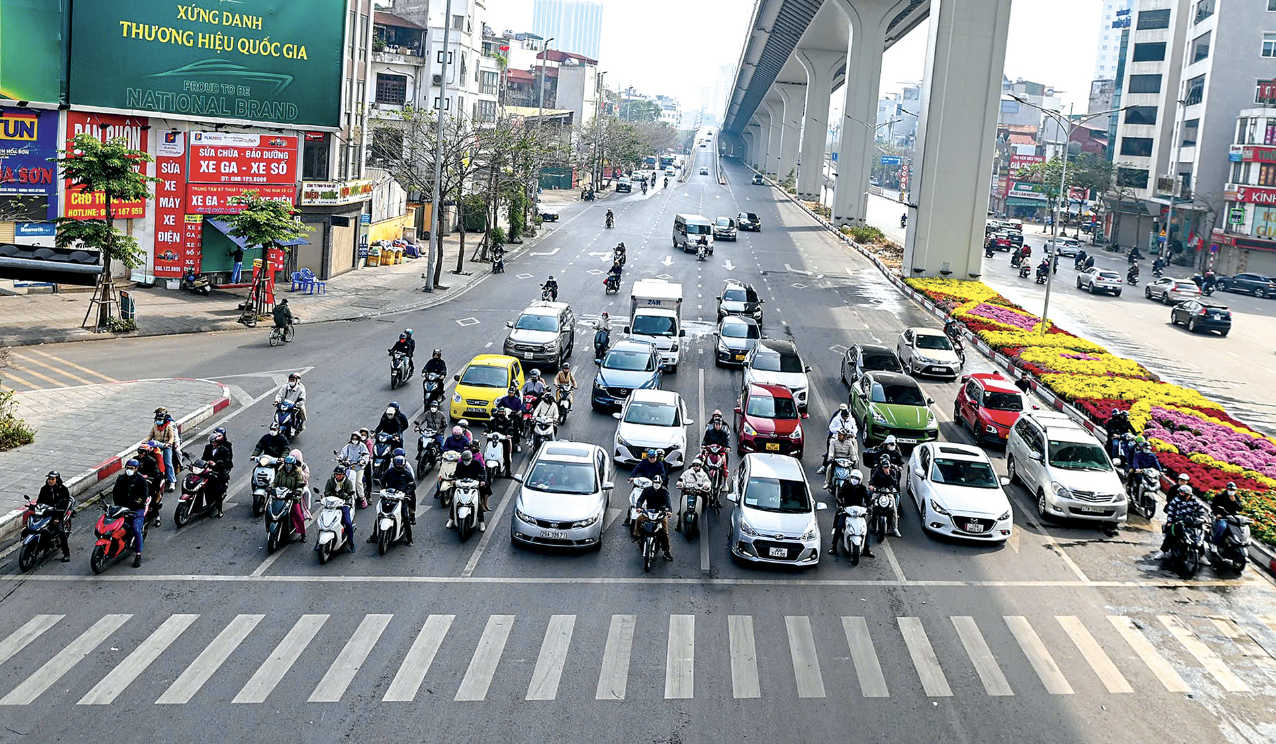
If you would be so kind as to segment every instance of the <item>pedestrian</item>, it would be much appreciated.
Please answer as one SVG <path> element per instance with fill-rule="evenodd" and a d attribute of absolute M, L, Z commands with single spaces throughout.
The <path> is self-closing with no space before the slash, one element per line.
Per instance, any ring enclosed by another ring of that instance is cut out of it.
<path fill-rule="evenodd" d="M 231 284 L 239 284 L 241 279 L 242 267 L 244 256 L 244 251 L 242 246 L 236 245 L 233 250 L 228 251 L 228 254 L 232 256 L 233 263 Z"/>

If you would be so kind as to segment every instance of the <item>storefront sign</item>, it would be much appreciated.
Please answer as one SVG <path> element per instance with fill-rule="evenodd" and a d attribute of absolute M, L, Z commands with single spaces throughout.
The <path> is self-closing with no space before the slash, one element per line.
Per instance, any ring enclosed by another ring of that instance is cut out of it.
<path fill-rule="evenodd" d="M 1252 227 L 1249 233 L 1255 237 L 1267 240 L 1276 240 L 1276 207 L 1255 207 Z"/>
<path fill-rule="evenodd" d="M 198 271 L 200 258 L 198 250 L 192 257 L 185 254 L 186 146 L 187 133 L 179 131 L 166 131 L 161 134 L 157 149 L 156 167 L 158 176 L 161 180 L 154 188 L 156 209 L 156 219 L 154 245 L 153 273 L 156 277 L 167 278 L 180 277 L 186 265 Z"/>
<path fill-rule="evenodd" d="M 54 219 L 58 216 L 57 201 L 56 165 L 48 159 L 56 156 L 58 116 L 57 112 L 12 108 L 0 108 L 0 197 L 17 197 L 19 203 L 9 202 L 15 206 L 38 206 L 35 201 L 47 206 L 39 210 L 13 210 L 27 212 L 38 218 Z"/>
<path fill-rule="evenodd" d="M 1239 145 L 1229 145 L 1229 162 L 1241 162 L 1246 147 Z"/>
<path fill-rule="evenodd" d="M 223 141 L 224 133 L 193 132 L 189 168 L 189 181 L 199 183 L 293 184 L 297 181 L 298 136 L 235 134 L 232 142 Z"/>
<path fill-rule="evenodd" d="M 1044 184 L 1020 181 L 1015 181 L 1011 183 L 1007 196 L 1011 198 L 1033 199 L 1046 201 L 1045 188 Z"/>
<path fill-rule="evenodd" d="M 1256 146 L 1244 146 L 1242 149 L 1242 160 L 1245 162 L 1276 163 L 1276 147 Z"/>
<path fill-rule="evenodd" d="M 1245 209 L 1242 205 L 1237 207 L 1232 207 L 1229 211 L 1229 223 L 1235 225 L 1243 224 L 1245 219 Z"/>
<path fill-rule="evenodd" d="M 373 182 L 369 179 L 338 182 L 324 181 L 304 181 L 302 187 L 301 206 L 334 206 L 354 203 L 366 200 L 371 197 L 373 190 Z"/>
<path fill-rule="evenodd" d="M 237 184 L 206 184 L 190 183 L 187 187 L 188 212 L 192 214 L 214 215 L 227 214 L 236 214 L 243 211 L 243 207 L 231 202 L 234 197 L 241 196 L 247 192 L 254 191 L 261 198 L 293 204 L 296 190 L 293 185 L 267 185 L 257 186 Z"/>
<path fill-rule="evenodd" d="M 1251 186 L 1229 184 L 1224 197 L 1226 201 L 1232 201 L 1264 205 L 1276 205 L 1276 188 L 1266 188 Z"/>
<path fill-rule="evenodd" d="M 73 111 L 66 113 L 66 150 L 73 150 L 73 139 L 77 134 L 86 133 L 104 142 L 122 136 L 130 149 L 149 152 L 143 127 L 150 127 L 146 117 L 129 117 Z M 66 202 L 63 216 L 74 219 L 105 219 L 105 197 L 100 193 L 85 193 L 81 186 L 71 184 L 68 180 L 66 187 Z M 146 213 L 146 201 L 112 202 L 112 214 L 115 219 L 142 218 Z"/>
<path fill-rule="evenodd" d="M 182 249 L 184 258 L 183 263 L 185 267 L 200 271 L 202 262 L 202 244 L 203 216 L 199 214 L 185 214 L 183 224 L 183 234 Z"/>

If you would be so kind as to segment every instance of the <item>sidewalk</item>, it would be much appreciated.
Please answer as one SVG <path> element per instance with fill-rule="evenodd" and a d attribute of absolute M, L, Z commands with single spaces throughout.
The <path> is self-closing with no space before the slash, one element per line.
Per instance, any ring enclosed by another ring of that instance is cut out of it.
<path fill-rule="evenodd" d="M 248 289 L 217 291 L 206 297 L 180 290 L 134 287 L 123 281 L 119 287 L 131 292 L 137 308 L 137 331 L 125 334 L 96 333 L 80 328 L 89 304 L 90 293 L 46 294 L 0 297 L 0 346 L 21 346 L 47 343 L 241 329 L 238 305 L 246 299 Z M 454 234 L 444 237 L 444 265 L 440 283 L 447 289 L 426 293 L 421 290 L 426 263 L 424 259 L 405 259 L 403 264 L 372 268 L 361 268 L 326 281 L 326 293 L 309 295 L 290 291 L 290 282 L 276 283 L 276 297 L 286 297 L 300 324 L 369 317 L 399 311 L 417 309 L 446 301 L 490 273 L 490 264 L 465 261 L 462 275 L 453 274 L 460 235 Z M 471 255 L 482 234 L 466 234 L 466 259 Z"/>
<path fill-rule="evenodd" d="M 16 414 L 36 431 L 34 443 L 0 454 L 0 540 L 19 529 L 24 494 L 35 498 L 49 470 L 58 470 L 73 495 L 79 496 L 118 472 L 150 429 L 152 410 L 161 405 L 166 406 L 181 430 L 187 432 L 230 404 L 229 390 L 218 382 L 188 379 L 156 379 L 30 391 L 16 393 Z M 197 443 L 184 439 L 183 446 L 198 455 Z"/>

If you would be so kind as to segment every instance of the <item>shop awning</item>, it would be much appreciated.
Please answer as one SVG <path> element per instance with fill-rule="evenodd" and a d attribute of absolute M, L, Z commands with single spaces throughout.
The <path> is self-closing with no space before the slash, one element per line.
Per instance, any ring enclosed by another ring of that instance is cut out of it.
<path fill-rule="evenodd" d="M 224 221 L 210 218 L 206 218 L 206 222 L 214 227 L 241 248 L 246 249 L 250 248 L 245 239 L 230 235 L 233 227 Z M 291 241 L 285 241 L 278 244 L 283 247 L 289 247 L 309 244 L 309 241 L 303 238 L 298 238 Z"/>

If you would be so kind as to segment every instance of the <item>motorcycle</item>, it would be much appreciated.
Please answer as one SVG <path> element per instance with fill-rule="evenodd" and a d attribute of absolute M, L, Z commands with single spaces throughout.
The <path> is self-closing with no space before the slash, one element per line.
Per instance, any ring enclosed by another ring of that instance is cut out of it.
<path fill-rule="evenodd" d="M 1152 272 L 1155 279 L 1161 279 L 1164 275 L 1164 267 L 1154 267 Z"/>
<path fill-rule="evenodd" d="M 324 496 L 321 501 L 322 508 L 316 521 L 319 531 L 316 540 L 315 550 L 318 554 L 319 563 L 323 565 L 337 552 L 346 546 L 353 537 L 348 534 L 342 521 L 342 506 L 346 505 L 345 499 L 335 496 Z"/>
<path fill-rule="evenodd" d="M 852 505 L 843 508 L 844 519 L 841 537 L 842 541 L 840 549 L 851 558 L 852 565 L 858 565 L 860 557 L 865 547 L 868 534 L 867 509 L 861 506 Z"/>
<path fill-rule="evenodd" d="M 177 528 L 185 526 L 196 516 L 201 516 L 215 510 L 218 500 L 216 490 L 224 487 L 212 464 L 202 459 L 192 460 L 186 452 L 180 453 L 188 465 L 188 471 L 182 482 L 181 494 L 173 515 L 174 523 Z"/>
<path fill-rule="evenodd" d="M 615 249 L 613 253 L 613 263 L 618 262 L 623 270 L 626 262 L 626 252 L 619 249 Z"/>
<path fill-rule="evenodd" d="M 647 183 L 644 181 L 641 186 L 641 191 L 644 195 L 647 193 L 648 189 Z"/>
<path fill-rule="evenodd" d="M 536 452 L 544 442 L 555 440 L 556 425 L 553 419 L 548 416 L 536 417 L 532 435 L 532 451 Z"/>
<path fill-rule="evenodd" d="M 644 572 L 650 572 L 652 563 L 658 551 L 657 544 L 658 537 L 663 528 L 663 523 L 661 519 L 663 511 L 654 509 L 641 510 L 646 517 L 641 523 L 639 530 L 641 540 L 640 545 Z"/>
<path fill-rule="evenodd" d="M 583 201 L 595 201 L 596 198 L 594 190 L 586 190 L 583 195 Z"/>
<path fill-rule="evenodd" d="M 405 525 L 404 502 L 407 497 L 403 492 L 392 489 L 382 489 L 378 504 L 378 514 L 374 529 L 374 536 L 379 555 L 384 556 L 387 552 L 390 544 L 398 541 L 405 536 Z"/>
<path fill-rule="evenodd" d="M 58 541 L 54 530 L 61 529 L 69 536 L 76 503 L 72 498 L 63 516 L 61 527 L 54 527 L 54 517 L 58 512 L 52 505 L 29 502 L 25 504 L 26 511 L 23 516 L 23 526 L 20 538 L 21 546 L 18 557 L 18 568 L 24 572 L 31 570 L 45 553 L 58 547 Z"/>
<path fill-rule="evenodd" d="M 1035 280 L 1036 284 L 1044 285 L 1048 281 L 1049 273 L 1050 273 L 1048 269 L 1043 270 L 1039 268 L 1036 273 Z"/>
<path fill-rule="evenodd" d="M 294 539 L 295 535 L 293 514 L 299 503 L 299 496 L 297 492 L 284 487 L 272 488 L 273 493 L 265 512 L 265 520 L 267 531 L 267 545 L 268 553 L 272 553 L 282 545 L 286 545 Z"/>
<path fill-rule="evenodd" d="M 685 506 L 683 511 L 681 528 L 688 543 L 699 534 L 699 521 L 705 499 L 708 494 L 701 490 L 690 489 L 682 492 L 685 502 Z"/>
<path fill-rule="evenodd" d="M 1021 267 L 1022 263 L 1022 258 L 1020 253 L 1016 251 L 1012 251 L 1010 259 L 1010 266 L 1016 268 Z"/>
<path fill-rule="evenodd" d="M 703 243 L 698 243 L 697 246 L 696 257 L 698 261 L 703 261 L 707 259 L 708 254 L 706 245 Z"/>
<path fill-rule="evenodd" d="M 638 515 L 641 510 L 637 508 L 637 501 L 645 489 L 652 485 L 652 481 L 644 477 L 630 479 L 634 486 L 629 497 L 629 507 L 624 524 L 626 526 L 633 524 L 637 519 Z"/>
<path fill-rule="evenodd" d="M 593 341 L 594 349 L 594 358 L 600 362 L 609 346 L 610 336 L 609 330 L 600 329 L 595 332 Z"/>
<path fill-rule="evenodd" d="M 1148 519 L 1152 518 L 1155 514 L 1157 506 L 1157 494 L 1160 484 L 1160 473 L 1154 468 L 1143 468 L 1130 474 L 1129 481 L 1129 506 L 1138 514 Z"/>
<path fill-rule="evenodd" d="M 253 492 L 252 503 L 252 513 L 254 517 L 260 516 L 264 510 L 279 469 L 282 464 L 282 459 L 263 454 L 257 457 L 251 480 Z"/>
<path fill-rule="evenodd" d="M 1020 278 L 1028 278 L 1031 273 L 1031 267 L 1027 263 L 1021 262 L 1019 266 L 1019 271 L 1018 273 Z"/>
<path fill-rule="evenodd" d="M 496 431 L 489 431 L 486 436 L 487 442 L 483 451 L 483 459 L 487 474 L 489 483 L 494 483 L 497 477 L 508 477 L 510 473 L 509 461 L 506 457 L 506 436 Z"/>
<path fill-rule="evenodd" d="M 463 479 L 455 482 L 453 489 L 455 493 L 452 502 L 451 515 L 460 541 L 464 543 L 478 526 L 479 512 L 481 508 L 479 493 L 479 481 L 474 479 Z"/>
<path fill-rule="evenodd" d="M 728 469 L 728 455 L 726 447 L 718 444 L 712 444 L 702 448 L 701 455 L 712 487 L 709 494 L 708 504 L 718 514 L 722 508 L 721 497 L 729 480 Z"/>
<path fill-rule="evenodd" d="M 454 481 L 453 476 L 460 458 L 459 452 L 454 451 L 443 452 L 437 480 L 437 491 L 443 507 L 449 507 L 452 502 Z"/>
<path fill-rule="evenodd" d="M 106 569 L 108 561 L 117 558 L 135 546 L 135 537 L 125 528 L 134 511 L 122 506 L 108 505 L 103 502 L 103 514 L 95 525 L 96 543 L 90 554 L 90 567 L 94 574 L 100 574 Z M 148 534 L 150 519 L 143 519 L 143 538 Z M 150 503 L 149 498 L 143 508 L 144 515 Z"/>
<path fill-rule="evenodd" d="M 397 438 L 388 432 L 378 432 L 375 436 L 373 447 L 373 455 L 370 470 L 372 487 L 379 487 L 386 472 L 391 463 L 393 450 L 400 445 Z"/>
<path fill-rule="evenodd" d="M 557 405 L 559 412 L 559 422 L 564 425 L 572 408 L 572 392 L 575 388 L 568 384 L 559 384 L 557 387 Z"/>
<path fill-rule="evenodd" d="M 557 290 L 546 285 L 542 285 L 542 293 L 541 297 L 542 301 L 557 301 Z"/>
<path fill-rule="evenodd" d="M 608 274 L 604 280 L 605 294 L 613 294 L 619 291 L 621 283 L 620 276 L 615 274 Z"/>
<path fill-rule="evenodd" d="M 614 227 L 614 219 L 611 215 L 607 215 L 605 222 L 605 228 L 610 229 Z"/>
<path fill-rule="evenodd" d="M 183 274 L 180 287 L 185 290 L 201 294 L 207 296 L 211 294 L 211 280 L 207 275 L 201 274 L 197 274 L 192 270 L 188 270 Z"/>
<path fill-rule="evenodd" d="M 424 378 L 423 383 L 423 392 L 426 408 L 428 408 L 431 402 L 442 402 L 444 391 L 444 382 L 443 375 L 438 373 L 427 373 Z"/>
<path fill-rule="evenodd" d="M 954 351 L 958 357 L 960 362 L 963 366 L 966 362 L 966 354 L 964 348 L 964 342 L 959 333 L 954 332 L 948 336 Z"/>
<path fill-rule="evenodd" d="M 668 178 L 666 175 L 663 180 L 663 187 L 666 188 L 668 187 Z"/>
<path fill-rule="evenodd" d="M 505 268 L 504 261 L 504 252 L 503 248 L 497 246 L 493 248 L 492 255 L 492 273 L 504 273 Z"/>
<path fill-rule="evenodd" d="M 901 229 L 906 227 L 907 219 L 907 215 L 903 215 L 900 219 L 900 225 Z"/>
<path fill-rule="evenodd" d="M 410 368 L 410 360 L 407 354 L 401 351 L 393 351 L 391 354 L 390 377 L 391 389 L 393 390 L 406 382 L 411 375 Z"/>
<path fill-rule="evenodd" d="M 345 469 L 346 477 L 357 483 L 356 487 L 358 491 L 361 487 L 357 480 L 362 478 L 360 463 L 341 456 L 339 452 L 334 450 L 335 459 L 339 466 Z M 367 492 L 365 490 L 363 494 L 358 498 L 357 505 L 360 509 L 367 508 L 368 502 Z M 365 468 L 367 464 L 365 459 L 362 464 Z"/>
<path fill-rule="evenodd" d="M 290 442 L 299 434 L 302 429 L 297 425 L 296 405 L 294 402 L 282 401 L 276 404 L 275 421 L 280 426 L 280 431 Z"/>
<path fill-rule="evenodd" d="M 1194 522 L 1173 522 L 1166 526 L 1170 537 L 1169 549 L 1162 559 L 1162 567 L 1176 572 L 1185 580 L 1193 578 L 1199 569 L 1201 557 L 1205 550 L 1205 521 Z"/>
<path fill-rule="evenodd" d="M 487 426 L 488 431 L 498 433 L 502 435 L 510 451 L 517 451 L 520 439 L 519 429 L 520 420 L 515 417 L 512 410 L 505 406 L 496 406 L 492 419 Z"/>
<path fill-rule="evenodd" d="M 438 464 L 441 453 L 441 447 L 438 441 L 438 432 L 434 430 L 425 428 L 419 424 L 415 424 L 413 429 L 419 434 L 417 446 L 416 475 L 419 479 L 431 470 Z"/>
<path fill-rule="evenodd" d="M 1215 570 L 1231 572 L 1238 575 L 1243 572 L 1248 560 L 1248 547 L 1250 543 L 1250 529 L 1251 519 L 1244 515 L 1230 515 L 1217 518 L 1227 523 L 1219 543 L 1213 544 L 1210 553 L 1210 561 Z"/>
<path fill-rule="evenodd" d="M 883 541 L 889 529 L 890 518 L 898 495 L 891 489 L 878 489 L 873 496 L 873 527 L 879 543 Z"/>
<path fill-rule="evenodd" d="M 1139 274 L 1133 271 L 1129 271 L 1126 278 L 1127 284 L 1132 287 L 1138 286 L 1139 280 Z"/>

